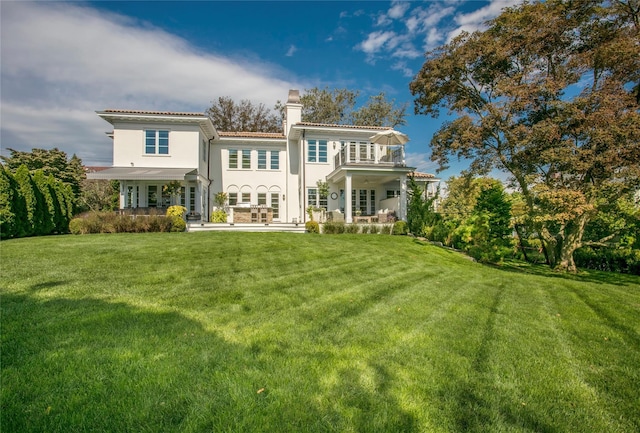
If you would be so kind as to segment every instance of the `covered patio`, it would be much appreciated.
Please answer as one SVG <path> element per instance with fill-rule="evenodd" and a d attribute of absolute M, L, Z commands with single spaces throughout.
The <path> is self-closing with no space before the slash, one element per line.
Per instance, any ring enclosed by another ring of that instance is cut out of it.
<path fill-rule="evenodd" d="M 203 181 L 195 168 L 155 168 L 133 167 L 113 167 L 98 172 L 86 174 L 88 179 L 116 180 L 120 181 L 120 209 L 135 214 L 142 212 L 154 210 L 161 211 L 172 205 L 181 205 L 187 208 L 188 215 L 209 218 L 204 214 L 207 207 L 204 201 L 204 185 Z M 166 188 L 171 184 L 172 188 Z"/>

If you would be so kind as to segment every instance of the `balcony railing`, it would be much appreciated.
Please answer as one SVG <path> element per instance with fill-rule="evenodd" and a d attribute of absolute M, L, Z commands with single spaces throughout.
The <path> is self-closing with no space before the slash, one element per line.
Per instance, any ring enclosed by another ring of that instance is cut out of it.
<path fill-rule="evenodd" d="M 345 165 L 376 165 L 396 167 L 406 167 L 405 160 L 404 146 L 395 146 L 374 144 L 354 143 L 350 143 L 344 145 L 334 158 L 334 162 L 335 168 Z"/>

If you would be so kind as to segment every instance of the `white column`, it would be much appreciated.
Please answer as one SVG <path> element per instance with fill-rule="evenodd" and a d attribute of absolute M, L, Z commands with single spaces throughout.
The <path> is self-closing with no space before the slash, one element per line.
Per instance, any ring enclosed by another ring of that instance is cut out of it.
<path fill-rule="evenodd" d="M 126 194 L 127 190 L 126 189 L 125 182 L 120 181 L 120 209 L 124 209 L 126 206 Z"/>
<path fill-rule="evenodd" d="M 399 219 L 406 222 L 407 216 L 407 187 L 406 183 L 407 177 L 406 175 L 401 175 L 400 180 L 400 192 L 399 215 Z"/>
<path fill-rule="evenodd" d="M 352 214 L 352 179 L 350 173 L 346 173 L 345 182 L 345 219 L 346 223 L 353 223 Z"/>

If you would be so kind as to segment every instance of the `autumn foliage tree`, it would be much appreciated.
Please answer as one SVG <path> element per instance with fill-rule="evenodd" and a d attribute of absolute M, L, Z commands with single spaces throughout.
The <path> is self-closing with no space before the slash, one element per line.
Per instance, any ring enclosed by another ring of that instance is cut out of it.
<path fill-rule="evenodd" d="M 534 228 L 541 238 L 550 263 L 554 268 L 576 271 L 572 253 L 582 245 L 585 226 L 598 215 L 601 204 L 638 187 L 640 176 L 640 8 L 638 0 L 616 0 L 608 2 L 591 0 L 573 1 L 551 1 L 528 3 L 507 9 L 489 24 L 487 31 L 459 35 L 448 44 L 429 52 L 422 68 L 410 85 L 416 113 L 437 117 L 443 107 L 456 115 L 455 119 L 445 123 L 432 139 L 432 158 L 445 168 L 451 157 L 471 159 L 469 172 L 483 175 L 496 168 L 509 172 L 521 193 Z"/>

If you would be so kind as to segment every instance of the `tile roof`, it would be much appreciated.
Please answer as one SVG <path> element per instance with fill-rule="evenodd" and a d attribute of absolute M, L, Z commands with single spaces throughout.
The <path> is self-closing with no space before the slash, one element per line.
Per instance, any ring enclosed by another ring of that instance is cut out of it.
<path fill-rule="evenodd" d="M 435 175 L 429 173 L 417 172 L 413 171 L 415 172 L 408 173 L 410 177 L 414 177 L 416 179 L 434 179 L 435 177 Z"/>
<path fill-rule="evenodd" d="M 246 132 L 242 131 L 234 132 L 229 132 L 219 131 L 218 133 L 220 137 L 228 137 L 251 138 L 265 138 L 284 139 L 287 137 L 282 133 L 258 132 Z"/>
<path fill-rule="evenodd" d="M 365 129 L 386 130 L 391 128 L 387 126 L 374 126 L 352 125 L 326 124 L 321 123 L 305 122 L 299 122 L 294 125 L 299 126 L 322 127 L 344 128 L 361 129 Z"/>
<path fill-rule="evenodd" d="M 131 114 L 136 114 L 159 115 L 184 116 L 198 116 L 200 117 L 207 115 L 203 113 L 187 112 L 180 112 L 158 111 L 135 110 L 115 109 L 107 109 L 103 111 L 106 113 Z"/>

